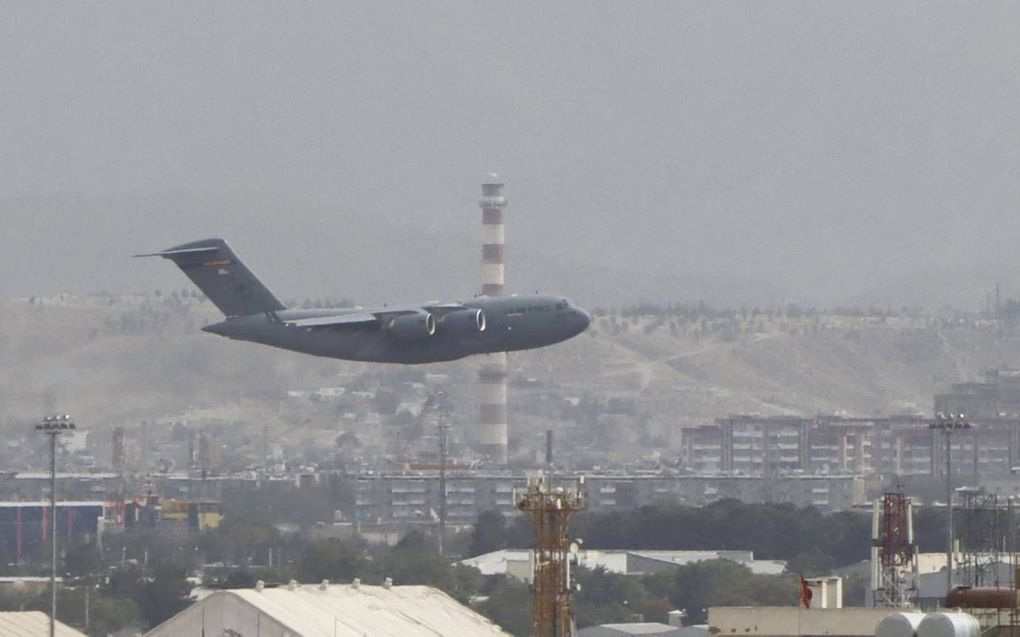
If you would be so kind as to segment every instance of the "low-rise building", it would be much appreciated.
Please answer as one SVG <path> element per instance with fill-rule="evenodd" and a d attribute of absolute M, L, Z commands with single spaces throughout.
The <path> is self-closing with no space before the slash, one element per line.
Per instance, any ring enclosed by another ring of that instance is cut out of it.
<path fill-rule="evenodd" d="M 285 587 L 226 590 L 213 592 L 148 632 L 145 637 L 176 637 L 180 635 L 211 635 L 233 637 L 255 635 L 287 637 L 320 637 L 324 635 L 339 637 L 360 637 L 371 634 L 413 636 L 457 635 L 464 637 L 488 637 L 507 634 L 490 621 L 437 589 L 424 586 L 363 586 L 356 582 L 348 585 L 290 585 Z"/>
<path fill-rule="evenodd" d="M 709 607 L 708 612 L 709 633 L 716 635 L 741 635 L 745 637 L 812 637 L 816 636 L 873 637 L 875 629 L 881 619 L 890 613 L 890 608 L 867 608 L 807 609 L 800 607 L 772 607 Z"/>
<path fill-rule="evenodd" d="M 724 559 L 733 561 L 746 567 L 754 574 L 780 574 L 785 572 L 786 562 L 777 560 L 755 560 L 751 551 L 713 550 L 657 550 L 591 549 L 579 551 L 576 556 L 579 565 L 591 569 L 602 568 L 609 572 L 625 575 L 641 575 L 658 572 L 671 568 L 709 560 Z M 476 568 L 484 575 L 506 575 L 528 582 L 532 580 L 531 565 L 531 551 L 527 549 L 504 549 L 462 560 L 461 564 Z"/>
<path fill-rule="evenodd" d="M 680 637 L 684 634 L 682 628 L 665 624 L 649 622 L 606 624 L 584 628 L 577 632 L 577 637 L 621 637 L 642 636 L 665 637 Z"/>
<path fill-rule="evenodd" d="M 23 612 L 0 612 L 0 637 L 24 637 L 48 634 L 49 626 L 49 615 L 39 611 L 27 611 Z M 55 624 L 55 637 L 86 637 L 85 633 L 80 632 L 57 620 Z"/>

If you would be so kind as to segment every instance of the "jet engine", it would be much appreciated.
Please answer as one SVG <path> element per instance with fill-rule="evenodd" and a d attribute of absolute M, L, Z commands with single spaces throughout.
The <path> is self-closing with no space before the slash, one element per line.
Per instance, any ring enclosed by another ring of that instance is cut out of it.
<path fill-rule="evenodd" d="M 443 316 L 441 320 L 441 330 L 453 333 L 472 333 L 485 331 L 486 327 L 486 317 L 484 313 L 481 309 L 465 309 L 451 312 Z"/>
<path fill-rule="evenodd" d="M 387 326 L 390 333 L 397 338 L 407 340 L 419 340 L 427 338 L 435 334 L 436 330 L 436 320 L 430 312 L 421 311 L 416 313 L 396 317 L 390 320 Z"/>

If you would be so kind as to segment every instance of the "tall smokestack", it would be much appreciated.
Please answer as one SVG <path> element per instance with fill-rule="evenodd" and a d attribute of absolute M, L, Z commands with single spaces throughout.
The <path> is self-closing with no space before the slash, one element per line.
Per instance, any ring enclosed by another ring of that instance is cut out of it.
<path fill-rule="evenodd" d="M 488 182 L 482 185 L 483 197 L 478 201 L 483 213 L 482 240 L 482 253 L 481 294 L 488 296 L 502 296 L 504 291 L 504 213 L 507 199 L 503 196 L 503 184 L 495 173 L 490 173 Z"/>
<path fill-rule="evenodd" d="M 487 356 L 479 372 L 481 395 L 479 427 L 479 450 L 495 464 L 507 464 L 507 358 L 505 353 L 496 353 Z M 490 173 L 489 178 L 482 186 L 482 196 L 479 202 L 482 212 L 482 251 L 481 294 L 488 296 L 501 296 L 504 291 L 504 215 L 506 200 L 503 194 L 503 183 L 496 174 Z"/>

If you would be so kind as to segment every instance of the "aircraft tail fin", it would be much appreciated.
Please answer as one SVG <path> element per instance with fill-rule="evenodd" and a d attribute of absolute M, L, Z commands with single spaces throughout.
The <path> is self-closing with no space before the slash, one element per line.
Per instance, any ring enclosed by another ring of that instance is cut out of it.
<path fill-rule="evenodd" d="M 255 276 L 241 261 L 223 239 L 207 239 L 177 246 L 161 252 L 135 255 L 139 257 L 158 256 L 172 260 L 210 300 L 228 317 L 265 313 L 273 313 L 286 308 Z"/>

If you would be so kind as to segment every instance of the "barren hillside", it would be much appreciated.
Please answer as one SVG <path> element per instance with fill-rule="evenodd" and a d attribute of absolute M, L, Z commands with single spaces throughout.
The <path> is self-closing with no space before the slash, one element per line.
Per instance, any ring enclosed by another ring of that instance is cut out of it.
<path fill-rule="evenodd" d="M 691 425 L 736 412 L 808 414 L 839 411 L 859 415 L 930 411 L 932 394 L 952 382 L 975 378 L 985 369 L 1020 363 L 1020 333 L 991 321 L 827 316 L 792 317 L 760 314 L 745 317 L 697 320 L 673 316 L 618 317 L 614 314 L 597 316 L 589 333 L 554 347 L 511 356 L 515 379 L 533 379 L 566 397 L 629 398 L 661 429 Z M 126 424 L 200 410 L 220 410 L 241 417 L 287 421 L 290 417 L 282 399 L 288 389 L 329 386 L 368 370 L 393 371 L 397 368 L 314 358 L 220 338 L 198 331 L 201 325 L 216 318 L 216 310 L 181 291 L 148 298 L 103 296 L 5 300 L 0 305 L 4 318 L 0 342 L 2 375 L 0 423 L 14 424 L 54 410 L 72 411 L 93 424 Z M 476 363 L 470 360 L 427 367 L 426 371 L 444 373 L 468 400 Z"/>

